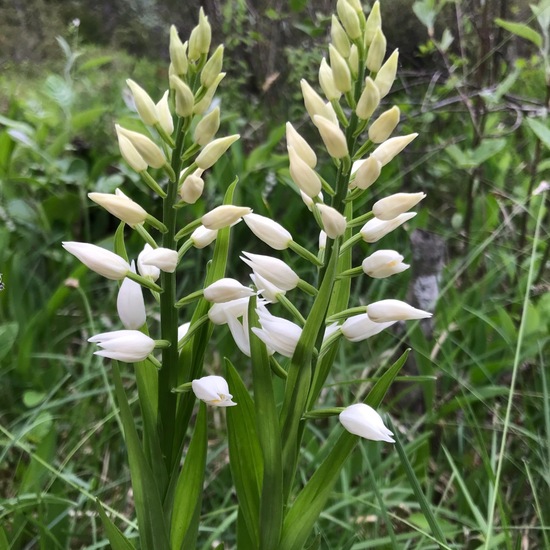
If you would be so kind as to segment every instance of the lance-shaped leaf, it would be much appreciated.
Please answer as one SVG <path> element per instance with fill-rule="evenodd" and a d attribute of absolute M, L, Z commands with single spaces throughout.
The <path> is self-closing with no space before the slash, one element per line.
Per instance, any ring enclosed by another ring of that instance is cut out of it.
<path fill-rule="evenodd" d="M 96 501 L 97 508 L 111 546 L 113 550 L 135 550 L 134 546 L 123 534 L 106 514 L 99 500 Z"/>

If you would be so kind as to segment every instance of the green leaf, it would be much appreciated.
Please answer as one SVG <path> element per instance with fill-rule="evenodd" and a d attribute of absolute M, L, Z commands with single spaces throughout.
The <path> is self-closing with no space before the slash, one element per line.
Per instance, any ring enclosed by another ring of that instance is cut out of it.
<path fill-rule="evenodd" d="M 0 525 L 0 550 L 9 550 L 10 546 L 7 537 L 5 530 Z"/>
<path fill-rule="evenodd" d="M 105 56 L 101 56 L 93 58 L 80 64 L 79 65 L 77 70 L 80 72 L 85 72 L 92 69 L 96 69 L 104 65 L 109 63 L 113 60 L 113 56 L 107 55 L 103 55 Z"/>
<path fill-rule="evenodd" d="M 0 361 L 9 353 L 15 342 L 18 334 L 19 325 L 15 322 L 10 322 L 12 323 L 7 323 L 0 326 Z"/>
<path fill-rule="evenodd" d="M 183 544 L 186 537 L 195 539 L 198 532 L 198 521 L 202 500 L 202 490 L 206 463 L 207 449 L 207 421 L 206 404 L 201 402 L 193 436 L 176 486 L 171 521 L 170 537 L 172 550 L 178 550 L 192 547 L 196 545 Z"/>
<path fill-rule="evenodd" d="M 23 397 L 23 404 L 28 408 L 33 408 L 39 404 L 45 399 L 46 395 L 44 392 L 37 392 L 33 390 L 29 390 L 24 392 Z"/>
<path fill-rule="evenodd" d="M 544 123 L 539 120 L 532 118 L 526 118 L 525 120 L 530 128 L 544 145 L 548 148 L 550 148 L 550 129 L 547 124 Z"/>
<path fill-rule="evenodd" d="M 437 11 L 434 7 L 434 1 L 432 0 L 415 1 L 412 7 L 414 13 L 423 25 L 428 29 L 433 29 L 436 16 L 437 16 Z"/>
<path fill-rule="evenodd" d="M 248 534 L 254 545 L 253 548 L 258 548 L 259 540 L 259 520 L 260 498 L 263 474 L 263 466 L 262 455 L 257 430 L 256 414 L 254 408 L 254 404 L 238 373 L 229 360 L 225 359 L 228 384 L 237 406 L 228 408 L 226 417 L 227 421 L 230 467 L 239 503 L 239 509 L 247 529 Z"/>
<path fill-rule="evenodd" d="M 99 119 L 107 110 L 107 108 L 102 106 L 103 107 L 96 107 L 82 111 L 72 116 L 71 122 L 73 129 L 78 131 L 83 129 L 93 124 L 97 124 Z"/>
<path fill-rule="evenodd" d="M 96 505 L 108 538 L 112 548 L 112 550 L 136 550 L 132 543 L 128 540 L 107 515 L 104 510 L 99 500 L 96 500 Z"/>
<path fill-rule="evenodd" d="M 543 40 L 542 36 L 536 31 L 530 27 L 524 24 L 507 21 L 499 18 L 495 18 L 495 23 L 501 27 L 515 35 L 525 39 L 535 44 L 538 48 L 542 48 Z"/>
<path fill-rule="evenodd" d="M 307 0 L 290 0 L 289 2 L 290 8 L 293 12 L 297 12 L 297 13 L 302 11 L 306 8 L 307 4 Z"/>
<path fill-rule="evenodd" d="M 126 249 L 125 243 L 124 236 L 125 223 L 121 221 L 116 230 L 114 237 L 114 252 L 123 258 L 128 262 L 128 255 Z"/>
<path fill-rule="evenodd" d="M 123 387 L 117 362 L 113 360 L 113 379 L 122 422 L 124 427 L 124 433 L 129 463 L 135 505 L 140 531 L 140 538 L 143 548 L 149 548 L 157 550 L 169 550 L 170 546 L 163 508 L 157 484 L 151 469 L 148 464 L 139 439 L 131 412 Z"/>

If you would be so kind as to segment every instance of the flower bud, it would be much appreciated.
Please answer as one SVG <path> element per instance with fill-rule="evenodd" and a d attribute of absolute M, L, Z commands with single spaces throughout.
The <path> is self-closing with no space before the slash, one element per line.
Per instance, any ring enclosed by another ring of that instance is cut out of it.
<path fill-rule="evenodd" d="M 212 111 L 203 117 L 198 123 L 194 132 L 194 141 L 203 147 L 212 141 L 220 126 L 220 107 L 215 107 Z"/>
<path fill-rule="evenodd" d="M 365 86 L 356 107 L 356 113 L 358 117 L 364 120 L 368 120 L 380 103 L 380 94 L 378 89 L 373 80 L 368 76 L 365 81 Z"/>
<path fill-rule="evenodd" d="M 400 111 L 398 107 L 394 106 L 383 113 L 376 119 L 369 128 L 368 133 L 369 139 L 376 144 L 381 143 L 388 139 L 396 127 L 399 122 L 400 116 Z"/>
<path fill-rule="evenodd" d="M 117 137 L 120 151 L 122 156 L 129 166 L 138 173 L 147 170 L 148 165 L 128 138 L 122 135 L 117 133 Z"/>
<path fill-rule="evenodd" d="M 317 204 L 316 206 L 320 213 L 324 231 L 330 239 L 335 239 L 344 234 L 347 226 L 346 218 L 335 209 L 334 208 L 324 204 Z"/>
<path fill-rule="evenodd" d="M 161 99 L 156 105 L 160 125 L 165 133 L 170 136 L 173 132 L 174 128 L 173 120 L 168 101 L 169 91 L 166 91 Z"/>
<path fill-rule="evenodd" d="M 173 75 L 169 77 L 171 86 L 175 91 L 175 106 L 176 114 L 181 117 L 187 117 L 193 115 L 194 101 L 194 96 L 192 91 L 186 83 L 177 76 Z"/>
<path fill-rule="evenodd" d="M 264 242 L 276 250 L 283 250 L 287 248 L 292 240 L 292 236 L 283 226 L 271 219 L 257 214 L 252 213 L 244 216 L 243 219 L 246 224 L 255 235 Z"/>
<path fill-rule="evenodd" d="M 341 325 L 340 330 L 346 339 L 351 342 L 359 342 L 374 336 L 395 323 L 394 321 L 385 323 L 376 323 L 370 319 L 367 313 L 366 313 L 350 317 Z"/>
<path fill-rule="evenodd" d="M 242 216 L 249 214 L 253 211 L 248 207 L 242 207 L 231 205 L 222 205 L 215 208 L 206 214 L 201 218 L 201 222 L 207 229 L 216 230 L 224 228 L 234 224 L 240 220 Z"/>
<path fill-rule="evenodd" d="M 172 66 L 173 66 L 174 74 L 179 75 L 183 75 L 187 74 L 188 67 L 187 50 L 188 43 L 182 44 L 176 28 L 173 24 L 170 28 L 170 34 L 169 53 Z"/>
<path fill-rule="evenodd" d="M 101 193 L 94 192 L 88 193 L 88 197 L 94 202 L 122 221 L 126 223 L 132 227 L 136 225 L 144 222 L 147 216 L 147 212 L 138 204 L 128 197 L 120 190 L 116 189 L 115 194 Z"/>
<path fill-rule="evenodd" d="M 153 265 L 148 265 L 143 262 L 143 258 L 146 258 L 149 252 L 153 250 L 150 244 L 146 243 L 141 253 L 138 255 L 137 264 L 140 275 L 153 281 L 153 282 L 157 280 L 160 276 L 160 269 Z"/>
<path fill-rule="evenodd" d="M 319 250 L 324 250 L 326 247 L 327 239 L 327 235 L 325 231 L 321 230 L 319 234 L 318 245 L 319 246 Z"/>
<path fill-rule="evenodd" d="M 201 197 L 204 187 L 204 180 L 200 176 L 194 173 L 186 177 L 182 184 L 180 188 L 180 196 L 185 203 L 189 204 L 193 204 Z"/>
<path fill-rule="evenodd" d="M 389 92 L 395 80 L 397 70 L 399 53 L 397 48 L 381 67 L 375 78 L 374 83 L 378 89 L 380 98 L 385 97 Z"/>
<path fill-rule="evenodd" d="M 370 220 L 364 225 L 360 231 L 363 240 L 368 243 L 372 243 L 376 242 L 395 229 L 407 221 L 414 217 L 417 213 L 404 213 L 389 221 L 380 220 L 376 218 Z"/>
<path fill-rule="evenodd" d="M 393 299 L 386 299 L 367 305 L 367 313 L 372 321 L 382 323 L 394 321 L 412 320 L 428 318 L 432 317 L 432 313 L 415 308 L 404 302 Z"/>
<path fill-rule="evenodd" d="M 216 139 L 209 143 L 202 149 L 195 162 L 200 169 L 205 170 L 213 166 L 232 144 L 240 138 L 240 134 L 236 134 L 225 137 Z"/>
<path fill-rule="evenodd" d="M 189 330 L 191 323 L 189 322 L 185 322 L 187 323 L 184 323 L 178 327 L 178 334 L 177 336 L 178 342 L 182 340 L 185 337 Z"/>
<path fill-rule="evenodd" d="M 156 267 L 162 271 L 170 273 L 174 272 L 177 266 L 178 260 L 178 251 L 162 247 L 156 248 L 152 248 L 142 251 L 138 260 L 143 265 L 147 265 Z"/>
<path fill-rule="evenodd" d="M 131 79 L 127 79 L 127 84 L 131 90 L 138 113 L 144 124 L 151 126 L 159 122 L 158 115 L 155 104 L 147 92 Z"/>
<path fill-rule="evenodd" d="M 325 58 L 323 58 L 320 66 L 319 73 L 319 83 L 321 87 L 326 98 L 330 101 L 340 99 L 341 93 L 336 86 L 334 79 L 333 73 L 331 68 L 328 64 Z"/>
<path fill-rule="evenodd" d="M 300 189 L 300 193 L 302 200 L 310 212 L 314 209 L 315 201 L 301 190 Z M 321 191 L 317 196 L 319 202 L 323 202 L 323 195 Z"/>
<path fill-rule="evenodd" d="M 338 20 L 336 15 L 332 15 L 331 34 L 331 40 L 334 46 L 343 57 L 348 58 L 350 51 L 350 42 L 348 37 L 344 29 Z"/>
<path fill-rule="evenodd" d="M 206 112 L 210 106 L 213 98 L 217 90 L 218 85 L 223 79 L 227 73 L 219 73 L 213 83 L 209 88 L 204 96 L 200 101 L 195 104 L 193 111 L 194 114 L 202 114 Z"/>
<path fill-rule="evenodd" d="M 232 318 L 236 319 L 247 315 L 249 300 L 249 296 L 239 299 L 221 303 L 214 303 L 208 312 L 208 316 L 211 322 L 216 325 L 222 325 L 227 324 L 229 319 Z"/>
<path fill-rule="evenodd" d="M 318 115 L 337 123 L 337 118 L 330 104 L 325 104 L 324 100 L 313 89 L 306 80 L 302 79 L 300 82 L 305 106 L 309 115 L 312 120 L 315 115 Z"/>
<path fill-rule="evenodd" d="M 317 158 L 315 153 L 306 140 L 298 133 L 290 122 L 286 122 L 286 138 L 288 147 L 293 147 L 298 156 L 311 168 L 315 168 L 317 162 Z"/>
<path fill-rule="evenodd" d="M 330 63 L 335 84 L 338 90 L 343 93 L 347 92 L 351 90 L 351 74 L 346 61 L 334 46 L 330 43 L 329 48 Z"/>
<path fill-rule="evenodd" d="M 241 256 L 240 259 L 252 268 L 254 272 L 263 277 L 280 289 L 287 291 L 294 289 L 297 285 L 299 281 L 298 275 L 283 261 L 274 257 L 243 252 L 244 257 Z"/>
<path fill-rule="evenodd" d="M 207 301 L 215 303 L 222 303 L 227 302 L 241 298 L 253 296 L 255 294 L 252 289 L 243 285 L 235 279 L 229 278 L 223 278 L 216 281 L 204 289 L 204 297 Z"/>
<path fill-rule="evenodd" d="M 366 63 L 367 68 L 372 72 L 378 72 L 382 65 L 386 50 L 386 39 L 381 29 L 378 29 L 375 34 L 372 42 L 370 45 L 367 56 Z"/>
<path fill-rule="evenodd" d="M 199 13 L 199 23 L 192 31 L 189 40 L 189 52 L 188 56 L 190 60 L 195 61 L 202 55 L 208 54 L 211 41 L 211 27 L 207 17 L 205 16 L 203 8 L 201 6 Z"/>
<path fill-rule="evenodd" d="M 354 40 L 361 36 L 361 31 L 359 18 L 356 12 L 349 4 L 347 0 L 338 0 L 337 5 L 337 10 L 338 16 L 342 22 L 344 28 L 349 37 Z"/>
<path fill-rule="evenodd" d="M 223 377 L 219 376 L 210 375 L 192 381 L 192 389 L 196 397 L 209 405 L 219 407 L 228 407 L 237 405 L 238 404 L 232 401 L 232 394 L 230 394 L 227 382 Z"/>
<path fill-rule="evenodd" d="M 278 295 L 284 295 L 286 291 L 284 291 L 257 273 L 251 273 L 250 277 L 256 287 L 263 298 L 269 302 L 274 303 L 278 301 Z"/>
<path fill-rule="evenodd" d="M 136 330 L 142 327 L 146 321 L 146 312 L 141 285 L 126 277 L 120 286 L 117 297 L 117 311 L 120 319 L 123 325 L 126 329 Z M 135 273 L 134 261 L 131 265 L 131 271 Z"/>
<path fill-rule="evenodd" d="M 358 73 L 359 69 L 359 52 L 357 47 L 354 43 L 350 49 L 350 54 L 348 60 L 348 65 L 350 69 L 353 79 L 357 78 Z"/>
<path fill-rule="evenodd" d="M 390 276 L 404 271 L 409 268 L 408 264 L 403 263 L 403 256 L 394 250 L 378 250 L 363 260 L 362 265 L 363 272 L 373 278 L 386 278 Z"/>
<path fill-rule="evenodd" d="M 162 168 L 166 163 L 166 159 L 160 148 L 149 138 L 141 133 L 128 130 L 116 124 L 115 127 L 117 134 L 122 135 L 129 140 L 147 164 L 148 165 L 154 168 Z"/>
<path fill-rule="evenodd" d="M 302 333 L 302 328 L 294 323 L 283 318 L 277 317 L 269 313 L 265 307 L 261 308 L 257 308 L 258 316 L 261 328 L 254 327 L 251 329 L 257 337 L 265 343 L 267 347 L 277 352 L 286 357 L 292 357 L 295 351 L 298 342 Z"/>
<path fill-rule="evenodd" d="M 220 73 L 222 68 L 223 62 L 223 58 L 224 48 L 221 44 L 215 51 L 214 53 L 207 62 L 201 72 L 200 79 L 201 85 L 208 88 L 213 84 Z"/>
<path fill-rule="evenodd" d="M 408 135 L 391 138 L 382 143 L 371 155 L 373 157 L 380 162 L 382 166 L 385 166 L 411 142 L 419 135 L 416 132 Z"/>
<path fill-rule="evenodd" d="M 349 153 L 346 138 L 343 132 L 338 125 L 316 114 L 312 120 L 317 127 L 324 143 L 330 156 L 334 158 L 340 159 L 347 156 Z"/>
<path fill-rule="evenodd" d="M 339 421 L 348 432 L 363 438 L 374 441 L 383 441 L 391 443 L 396 442 L 392 439 L 393 433 L 386 428 L 380 416 L 371 406 L 361 403 L 347 407 L 339 416 Z"/>
<path fill-rule="evenodd" d="M 355 171 L 355 178 L 352 183 L 352 187 L 357 187 L 364 190 L 368 188 L 376 181 L 380 174 L 382 166 L 378 160 L 371 156 L 370 155 L 367 159 L 355 162 L 352 168 L 352 175 Z M 358 167 L 354 170 L 355 165 Z"/>
<path fill-rule="evenodd" d="M 201 225 L 191 234 L 190 238 L 195 248 L 200 249 L 204 248 L 210 244 L 216 239 L 218 231 L 209 229 Z"/>
<path fill-rule="evenodd" d="M 409 210 L 425 198 L 426 194 L 422 192 L 416 193 L 397 193 L 384 198 L 376 202 L 373 206 L 372 210 L 375 217 L 381 220 L 391 220 L 403 213 Z"/>
<path fill-rule="evenodd" d="M 320 193 L 322 185 L 319 177 L 313 169 L 301 158 L 293 147 L 289 145 L 288 149 L 289 159 L 289 168 L 291 177 L 295 184 L 307 195 L 312 198 L 316 196 Z"/>
<path fill-rule="evenodd" d="M 144 361 L 155 348 L 155 341 L 138 330 L 120 330 L 98 334 L 88 339 L 88 342 L 97 343 L 102 350 L 94 352 L 94 355 L 102 356 L 123 362 L 134 363 Z"/>
<path fill-rule="evenodd" d="M 377 0 L 372 7 L 372 8 L 366 21 L 365 30 L 365 45 L 370 46 L 372 42 L 377 31 L 381 28 L 382 24 L 381 20 L 380 5 L 378 0 Z"/>
<path fill-rule="evenodd" d="M 118 255 L 101 247 L 88 243 L 72 242 L 62 242 L 63 248 L 73 255 L 91 270 L 108 279 L 115 280 L 121 280 L 125 278 L 130 269 L 128 262 Z"/>

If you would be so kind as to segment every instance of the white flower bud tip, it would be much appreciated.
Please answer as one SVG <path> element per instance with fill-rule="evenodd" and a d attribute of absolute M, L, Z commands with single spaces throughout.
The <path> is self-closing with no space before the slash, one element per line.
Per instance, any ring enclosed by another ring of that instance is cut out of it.
<path fill-rule="evenodd" d="M 117 134 L 126 137 L 132 144 L 148 165 L 154 168 L 160 168 L 166 164 L 166 159 L 160 148 L 149 138 L 141 133 L 128 130 L 117 124 L 115 126 Z"/>
<path fill-rule="evenodd" d="M 237 405 L 238 404 L 232 401 L 232 394 L 230 394 L 227 382 L 223 377 L 219 376 L 210 375 L 192 381 L 192 390 L 197 398 L 209 405 L 219 407 L 228 407 Z"/>
<path fill-rule="evenodd" d="M 407 221 L 416 216 L 416 213 L 404 213 L 391 220 L 386 221 L 375 218 L 370 220 L 364 225 L 360 231 L 363 240 L 368 243 L 372 243 L 376 242 L 395 229 Z"/>
<path fill-rule="evenodd" d="M 329 238 L 334 239 L 344 234 L 347 226 L 346 218 L 335 209 L 334 208 L 324 204 L 317 204 L 316 207 L 320 212 L 324 230 Z"/>
<path fill-rule="evenodd" d="M 142 277 L 146 277 L 154 282 L 160 277 L 160 269 L 153 265 L 149 265 L 143 262 L 143 259 L 146 258 L 153 249 L 150 244 L 146 243 L 142 251 L 138 256 L 137 263 L 139 273 Z"/>
<path fill-rule="evenodd" d="M 208 302 L 219 303 L 228 302 L 237 299 L 254 295 L 254 291 L 250 288 L 243 285 L 235 279 L 229 278 L 223 278 L 216 281 L 204 289 L 204 297 Z"/>
<path fill-rule="evenodd" d="M 129 78 L 126 82 L 132 93 L 138 113 L 144 124 L 151 126 L 159 122 L 159 119 L 155 103 L 143 88 L 140 87 L 137 83 L 130 79 Z"/>
<path fill-rule="evenodd" d="M 308 196 L 312 198 L 317 196 L 321 191 L 322 186 L 320 178 L 312 168 L 303 160 L 292 146 L 287 147 L 289 158 L 289 169 L 291 177 L 294 182 L 298 187 L 302 191 Z"/>
<path fill-rule="evenodd" d="M 296 287 L 299 281 L 299 277 L 284 261 L 270 256 L 254 254 L 246 252 L 243 252 L 244 257 L 240 259 L 250 266 L 254 272 L 260 275 L 282 290 L 289 291 Z"/>
<path fill-rule="evenodd" d="M 252 213 L 244 216 L 243 219 L 246 224 L 255 235 L 264 242 L 276 250 L 283 250 L 287 248 L 292 240 L 292 236 L 283 226 L 271 219 L 257 214 Z"/>
<path fill-rule="evenodd" d="M 386 221 L 391 220 L 408 211 L 426 197 L 426 193 L 421 192 L 417 193 L 399 193 L 391 195 L 380 200 L 375 203 L 372 210 L 376 218 Z"/>
<path fill-rule="evenodd" d="M 359 342 L 376 335 L 395 323 L 395 321 L 384 323 L 378 323 L 371 320 L 366 312 L 365 314 L 356 315 L 348 318 L 341 326 L 340 329 L 346 339 L 352 342 Z"/>
<path fill-rule="evenodd" d="M 128 363 L 133 363 L 145 360 L 155 347 L 155 341 L 138 330 L 120 330 L 98 334 L 88 339 L 88 342 L 97 343 L 102 350 L 93 353 L 97 355 Z"/>
<path fill-rule="evenodd" d="M 293 147 L 299 157 L 311 168 L 315 168 L 317 161 L 316 154 L 307 142 L 296 130 L 290 122 L 286 122 L 286 138 L 288 147 Z"/>
<path fill-rule="evenodd" d="M 170 273 L 174 272 L 177 266 L 178 260 L 178 254 L 176 250 L 161 247 L 157 248 L 151 248 L 146 251 L 143 251 L 138 259 L 141 263 L 143 265 L 156 267 L 162 271 Z"/>
<path fill-rule="evenodd" d="M 366 404 L 360 403 L 348 407 L 340 413 L 339 419 L 344 428 L 349 432 L 353 434 L 369 440 L 394 443 L 393 433 L 386 428 L 381 417 L 373 408 Z"/>
<path fill-rule="evenodd" d="M 386 278 L 390 276 L 404 271 L 409 268 L 408 264 L 403 263 L 404 256 L 393 250 L 378 250 L 363 260 L 362 265 L 363 271 L 369 276 L 373 278 Z"/>
<path fill-rule="evenodd" d="M 382 166 L 386 165 L 410 143 L 419 135 L 416 132 L 408 135 L 391 138 L 387 140 L 383 143 L 370 155 L 380 162 Z"/>
<path fill-rule="evenodd" d="M 125 195 L 118 188 L 114 194 L 92 192 L 88 193 L 88 197 L 94 202 L 102 207 L 117 218 L 131 226 L 134 226 L 144 222 L 147 216 L 147 212 L 138 204 Z"/>
<path fill-rule="evenodd" d="M 368 133 L 369 139 L 374 143 L 381 143 L 388 139 L 396 127 L 399 122 L 400 116 L 400 111 L 398 107 L 394 106 L 380 115 L 369 128 Z"/>
<path fill-rule="evenodd" d="M 318 115 L 313 116 L 313 122 L 317 127 L 330 156 L 334 158 L 340 159 L 347 156 L 349 153 L 346 138 L 343 132 L 338 125 L 333 123 L 325 118 Z"/>
<path fill-rule="evenodd" d="M 136 330 L 142 327 L 146 321 L 146 313 L 144 300 L 141 285 L 126 277 L 120 286 L 117 297 L 117 311 L 122 323 L 126 329 Z M 134 261 L 131 266 L 131 271 L 135 273 Z"/>
<path fill-rule="evenodd" d="M 121 280 L 125 278 L 130 269 L 130 265 L 123 258 L 116 254 L 93 244 L 76 242 L 63 242 L 61 246 L 76 257 L 91 270 L 111 280 Z"/>
<path fill-rule="evenodd" d="M 223 138 L 219 138 L 207 144 L 199 154 L 195 161 L 198 167 L 205 170 L 213 166 L 232 144 L 240 138 L 239 133 L 234 135 L 228 136 Z"/>
<path fill-rule="evenodd" d="M 233 205 L 222 205 L 215 208 L 201 218 L 201 222 L 206 229 L 214 230 L 218 230 L 232 225 L 239 221 L 243 216 L 251 213 L 253 211 L 248 207 L 241 207 Z"/>
<path fill-rule="evenodd" d="M 214 230 L 208 229 L 201 225 L 191 234 L 190 238 L 192 241 L 194 247 L 200 249 L 204 248 L 210 244 L 215 240 L 217 236 L 218 230 Z"/>
<path fill-rule="evenodd" d="M 432 317 L 432 313 L 415 308 L 404 302 L 393 299 L 386 299 L 367 305 L 367 312 L 371 320 L 378 323 L 384 323 L 393 321 L 414 320 L 428 318 Z"/>

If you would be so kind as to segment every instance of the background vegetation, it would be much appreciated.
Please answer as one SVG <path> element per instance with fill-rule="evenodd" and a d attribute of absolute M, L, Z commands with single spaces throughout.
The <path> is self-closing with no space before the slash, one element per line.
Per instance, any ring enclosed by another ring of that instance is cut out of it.
<path fill-rule="evenodd" d="M 427 230 L 445 239 L 447 251 L 432 337 L 427 339 L 418 327 L 403 335 L 387 333 L 347 350 L 325 398 L 327 405 L 349 402 L 348 392 L 367 391 L 371 378 L 405 345 L 413 346 L 416 367 L 383 405 L 405 440 L 410 469 L 403 468 L 396 449 L 363 442 L 342 474 L 337 493 L 319 525 L 321 549 L 436 548 L 426 517 L 428 506 L 451 548 L 550 548 L 550 375 L 547 370 L 550 318 L 548 192 L 537 193 L 549 178 L 550 129 L 548 125 L 550 3 L 531 9 L 525 2 L 424 0 L 381 3 L 389 50 L 400 47 L 401 67 L 391 100 L 402 108 L 401 134 L 416 131 L 421 135 L 398 161 L 387 165 L 366 206 L 398 189 L 429 193 L 420 214 L 409 227 Z M 130 536 L 135 526 L 119 418 L 113 399 L 108 364 L 94 356 L 85 341 L 89 334 L 118 327 L 114 309 L 114 289 L 61 251 L 60 240 L 81 240 L 101 244 L 114 230 L 112 219 L 86 199 L 88 190 L 111 192 L 123 183 L 137 201 L 148 193 L 121 161 L 114 137 L 114 120 L 137 124 L 123 82 L 130 76 L 157 98 L 166 86 L 167 29 L 173 21 L 185 36 L 195 23 L 198 5 L 167 0 L 71 1 L 33 1 L 0 5 L 0 267 L 6 287 L 0 294 L 0 548 L 101 548 L 107 545 L 94 504 L 96 498 L 121 513 L 117 524 Z M 302 77 L 314 82 L 333 2 L 208 0 L 203 3 L 215 30 L 215 42 L 225 42 L 228 75 L 220 91 L 227 133 L 239 131 L 244 138 L 207 179 L 207 197 L 214 201 L 225 191 L 216 183 L 223 170 L 241 175 L 240 200 L 259 213 L 270 212 L 305 245 L 316 246 L 316 228 L 303 226 L 301 200 L 290 205 L 281 191 L 289 180 L 283 136 L 285 120 L 305 124 L 298 82 Z M 205 503 L 200 549 L 223 540 L 230 549 L 237 516 L 228 467 L 223 412 L 212 425 Z M 302 475 L 309 476 L 331 442 L 330 424 L 314 423 L 302 449 L 312 465 Z M 384 297 L 406 298 L 402 279 L 355 285 L 363 304 Z M 207 370 L 214 372 L 224 355 L 237 357 L 225 332 L 217 331 Z M 204 266 L 199 255 L 182 268 L 181 285 L 193 288 Z M 403 232 L 387 236 L 382 247 L 411 252 Z M 235 228 L 233 254 L 251 247 L 247 232 Z M 129 392 L 135 382 L 125 373 Z"/>

